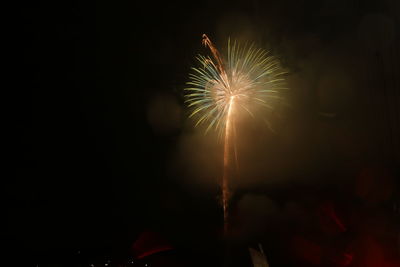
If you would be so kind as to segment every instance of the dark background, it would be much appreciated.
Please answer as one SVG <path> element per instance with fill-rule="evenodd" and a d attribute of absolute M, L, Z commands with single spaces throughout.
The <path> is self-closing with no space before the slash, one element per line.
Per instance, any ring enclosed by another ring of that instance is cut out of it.
<path fill-rule="evenodd" d="M 333 55 L 342 51 L 363 51 L 362 61 L 355 63 L 359 76 L 373 81 L 354 85 L 359 88 L 357 97 L 351 99 L 351 103 L 361 103 L 354 109 L 344 108 L 336 113 L 353 112 L 355 140 L 360 121 L 362 125 L 360 139 L 368 141 L 351 149 L 361 149 L 354 157 L 359 159 L 359 166 L 382 165 L 392 173 L 398 185 L 399 143 L 399 5 L 397 1 L 305 1 L 201 1 L 176 3 L 147 1 L 62 2 L 56 1 L 22 4 L 17 9 L 16 30 L 11 30 L 9 54 L 12 58 L 11 77 L 12 87 L 2 89 L 12 95 L 3 99 L 7 107 L 6 116 L 11 122 L 6 131 L 12 133 L 3 141 L 8 145 L 6 166 L 12 170 L 3 174 L 2 197 L 2 244 L 16 257 L 23 254 L 25 260 L 58 262 L 73 259 L 78 251 L 98 257 L 125 253 L 140 232 L 146 228 L 156 229 L 174 237 L 177 244 L 195 244 L 197 236 L 211 236 L 220 221 L 220 212 L 215 203 L 214 191 L 194 194 L 164 172 L 166 158 L 177 143 L 183 127 L 164 134 L 156 133 L 146 118 L 148 103 L 157 91 L 173 95 L 183 107 L 182 90 L 195 54 L 201 51 L 201 34 L 206 33 L 217 42 L 224 41 L 220 33 L 220 23 L 227 17 L 245 19 L 252 24 L 262 40 L 267 39 L 281 57 L 286 67 L 296 74 L 305 66 L 312 68 L 312 64 L 297 64 L 307 61 L 307 55 L 320 51 Z M 318 114 L 321 110 L 318 103 L 316 88 L 294 91 L 291 98 L 303 121 L 314 119 L 329 127 L 327 132 L 335 132 L 336 122 L 343 117 L 330 119 Z M 386 35 L 386 20 L 366 34 L 365 48 L 354 42 L 360 38 L 359 25 L 368 14 L 379 14 L 390 20 L 393 27 Z M 162 209 L 163 193 L 176 195 L 181 203 L 170 220 L 163 220 L 172 214 Z M 313 50 L 304 42 L 294 42 L 310 34 L 319 40 L 320 45 Z M 321 164 L 329 166 L 335 165 L 328 154 Z M 351 176 L 354 169 L 349 170 L 342 166 L 341 172 Z M 305 173 L 311 173 L 314 164 L 309 164 Z M 389 199 L 398 199 L 398 188 Z M 231 33 L 235 35 L 235 27 L 231 26 Z M 281 195 L 289 194 L 283 188 Z M 182 124 L 187 118 L 182 114 Z M 347 69 L 349 62 L 342 62 Z"/>

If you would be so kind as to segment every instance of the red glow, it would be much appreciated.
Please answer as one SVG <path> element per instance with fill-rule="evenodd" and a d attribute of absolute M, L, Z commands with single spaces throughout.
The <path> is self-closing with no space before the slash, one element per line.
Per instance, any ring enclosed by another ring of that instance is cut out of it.
<path fill-rule="evenodd" d="M 142 233 L 141 233 L 139 237 L 135 242 L 132 247 L 133 253 L 135 258 L 140 259 L 157 253 L 166 251 L 173 250 L 173 246 L 169 244 L 167 240 L 166 240 L 158 234 L 150 231 L 146 231 Z"/>
<path fill-rule="evenodd" d="M 314 265 L 318 265 L 321 264 L 322 252 L 322 250 L 320 246 L 300 236 L 295 236 L 292 240 L 292 246 L 295 257 L 310 263 Z"/>
<path fill-rule="evenodd" d="M 345 232 L 347 230 L 345 226 L 341 220 L 340 220 L 335 211 L 334 206 L 332 202 L 327 202 L 321 206 L 321 211 L 331 219 L 339 229 L 341 232 Z"/>
<path fill-rule="evenodd" d="M 359 255 L 358 259 L 355 263 L 354 267 L 396 267 L 400 266 L 400 260 L 398 256 L 394 255 L 390 255 L 391 248 L 382 244 L 376 240 L 371 236 L 365 236 L 361 241 Z"/>

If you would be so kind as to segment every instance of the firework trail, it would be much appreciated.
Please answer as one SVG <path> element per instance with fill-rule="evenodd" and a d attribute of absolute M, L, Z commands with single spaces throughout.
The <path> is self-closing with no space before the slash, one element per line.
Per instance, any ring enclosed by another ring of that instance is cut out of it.
<path fill-rule="evenodd" d="M 197 117 L 196 126 L 203 123 L 207 124 L 206 132 L 213 128 L 218 130 L 224 141 L 224 149 L 223 174 L 221 183 L 222 191 L 222 202 L 224 214 L 225 230 L 227 232 L 228 204 L 230 196 L 229 185 L 229 166 L 231 165 L 230 152 L 236 130 L 235 128 L 234 117 L 244 112 L 255 118 L 254 112 L 257 107 L 262 107 L 273 110 L 275 102 L 281 100 L 280 91 L 286 89 L 285 80 L 283 76 L 286 72 L 282 70 L 278 61 L 266 51 L 257 48 L 253 45 L 241 45 L 236 42 L 232 44 L 229 39 L 226 57 L 222 57 L 207 35 L 203 34 L 202 44 L 210 50 L 213 57 L 198 55 L 199 67 L 193 67 L 187 83 L 185 101 L 192 110 L 190 117 Z M 235 157 L 237 161 L 236 148 L 234 144 Z M 268 120 L 264 118 L 265 122 L 270 125 Z"/>

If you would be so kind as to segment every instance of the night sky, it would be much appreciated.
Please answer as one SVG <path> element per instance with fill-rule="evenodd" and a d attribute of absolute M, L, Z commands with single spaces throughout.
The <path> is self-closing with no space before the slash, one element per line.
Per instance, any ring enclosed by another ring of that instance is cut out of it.
<path fill-rule="evenodd" d="M 229 36 L 264 44 L 275 53 L 290 72 L 288 79 L 292 91 L 287 96 L 292 105 L 279 126 L 280 131 L 263 144 L 276 155 L 265 168 L 259 168 L 268 157 L 260 156 L 257 171 L 248 171 L 256 176 L 243 192 L 261 192 L 283 205 L 288 198 L 295 203 L 305 195 L 345 202 L 351 200 L 342 206 L 356 206 L 363 201 L 354 196 L 354 184 L 362 171 L 372 169 L 378 173 L 373 183 L 386 184 L 379 179 L 383 172 L 389 176 L 390 193 L 378 205 L 388 217 L 388 225 L 399 223 L 399 211 L 392 207 L 400 204 L 400 154 L 399 5 L 398 1 L 324 0 L 234 1 L 187 1 L 179 4 L 168 1 L 99 1 L 95 3 L 46 1 L 18 6 L 17 30 L 11 31 L 12 87 L 2 87 L 12 96 L 6 97 L 7 137 L 7 171 L 3 171 L 2 196 L 2 246 L 17 260 L 21 254 L 29 262 L 54 262 L 73 261 L 80 250 L 88 257 L 124 257 L 141 231 L 149 229 L 163 233 L 179 248 L 200 251 L 212 241 L 221 223 L 221 211 L 217 204 L 218 187 L 200 184 L 195 178 L 191 183 L 190 170 L 170 169 L 171 158 L 178 153 L 182 137 L 193 132 L 183 101 L 183 88 L 196 54 L 208 52 L 201 46 L 201 35 L 206 32 L 218 45 L 224 44 Z M 164 118 L 153 121 L 148 117 L 153 103 L 159 96 L 171 98 L 179 111 L 173 124 L 165 123 L 173 116 L 166 106 Z M 264 173 L 278 178 L 267 184 L 262 178 Z M 249 155 L 265 155 L 252 150 Z"/>

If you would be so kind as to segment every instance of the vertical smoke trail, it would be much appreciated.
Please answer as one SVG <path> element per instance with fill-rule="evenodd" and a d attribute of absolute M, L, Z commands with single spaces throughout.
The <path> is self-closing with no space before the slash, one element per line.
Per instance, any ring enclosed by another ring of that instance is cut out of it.
<path fill-rule="evenodd" d="M 230 195 L 229 184 L 229 179 L 230 151 L 232 120 L 232 113 L 234 102 L 234 97 L 231 97 L 229 103 L 226 125 L 225 129 L 224 150 L 224 166 L 222 181 L 222 196 L 224 215 L 224 232 L 227 233 L 228 231 L 228 208 Z"/>
<path fill-rule="evenodd" d="M 232 112 L 234 101 L 234 96 L 230 96 L 229 100 L 229 104 L 226 118 L 224 140 L 224 149 L 223 174 L 221 183 L 222 193 L 223 216 L 224 218 L 224 231 L 226 235 L 228 231 L 228 208 L 230 195 L 229 184 L 229 169 L 230 159 L 229 161 L 231 135 L 232 119 Z M 203 45 L 209 48 L 212 54 L 217 62 L 217 67 L 219 71 L 220 75 L 227 79 L 227 77 L 220 54 L 206 34 L 203 34 Z"/>

